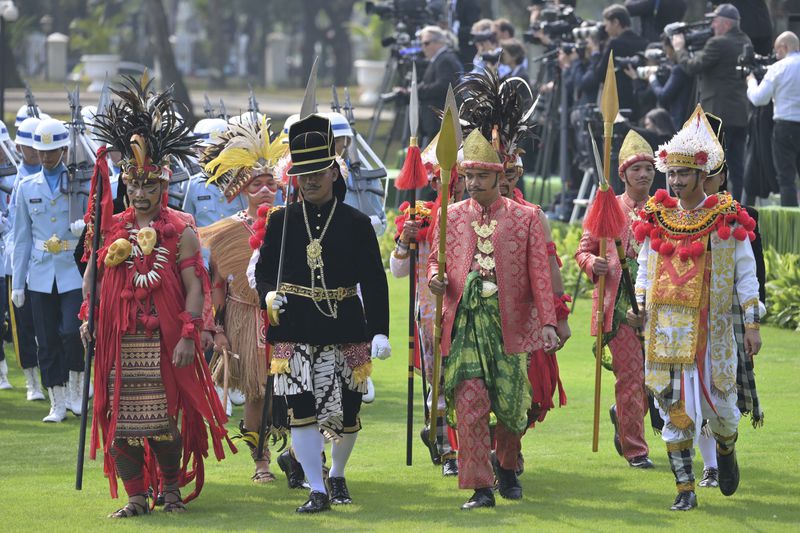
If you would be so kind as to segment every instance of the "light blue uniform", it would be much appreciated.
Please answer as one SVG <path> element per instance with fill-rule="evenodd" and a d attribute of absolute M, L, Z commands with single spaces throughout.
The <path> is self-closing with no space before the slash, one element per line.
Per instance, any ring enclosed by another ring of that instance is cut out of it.
<path fill-rule="evenodd" d="M 58 186 L 52 192 L 42 171 L 19 182 L 15 200 L 14 229 L 14 249 L 12 255 L 13 277 L 13 289 L 24 289 L 27 280 L 28 290 L 50 294 L 55 281 L 58 294 L 81 288 L 82 280 L 72 254 L 79 239 L 70 232 L 69 208 L 70 204 L 69 197 L 61 192 Z M 66 242 L 66 249 L 58 253 L 46 252 L 43 243 L 55 235 L 58 240 Z"/>
<path fill-rule="evenodd" d="M 197 227 L 204 227 L 235 214 L 247 208 L 247 201 L 239 195 L 229 204 L 220 189 L 213 184 L 206 186 L 206 175 L 201 173 L 190 178 L 183 204 L 183 211 L 194 216 Z"/>
<path fill-rule="evenodd" d="M 344 203 L 360 211 L 370 217 L 373 223 L 373 228 L 379 237 L 385 232 L 387 224 L 387 219 L 384 209 L 383 200 L 384 190 L 379 179 L 368 179 L 355 180 L 349 161 L 345 160 L 350 171 L 346 181 L 347 190 Z M 378 222 L 377 225 L 374 217 L 376 217 Z"/>
<path fill-rule="evenodd" d="M 37 165 L 33 166 L 23 163 L 19 168 L 17 173 L 13 180 L 12 192 L 8 199 L 8 203 L 7 207 L 8 213 L 8 229 L 3 235 L 4 254 L 3 259 L 4 275 L 12 275 L 12 255 L 14 248 L 14 231 L 13 231 L 16 209 L 15 202 L 20 183 L 25 179 L 41 171 L 41 165 Z"/>

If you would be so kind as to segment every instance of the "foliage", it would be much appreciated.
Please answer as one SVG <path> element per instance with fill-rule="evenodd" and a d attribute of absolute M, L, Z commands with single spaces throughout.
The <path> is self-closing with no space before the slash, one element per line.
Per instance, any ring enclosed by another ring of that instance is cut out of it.
<path fill-rule="evenodd" d="M 396 233 L 395 220 L 398 214 L 398 210 L 387 210 L 386 212 L 387 222 L 387 228 L 383 235 L 378 238 L 382 258 L 384 266 L 387 270 L 389 267 L 390 256 L 395 247 L 395 242 L 394 238 Z"/>
<path fill-rule="evenodd" d="M 575 289 L 578 282 L 578 278 L 582 273 L 573 257 L 575 252 L 578 248 L 583 229 L 580 225 L 572 224 L 572 225 L 556 221 L 550 221 L 552 235 L 553 241 L 562 260 L 561 276 L 564 284 L 565 292 L 574 297 L 582 297 L 590 294 L 593 287 L 591 283 L 584 278 L 581 282 L 576 295 Z"/>
<path fill-rule="evenodd" d="M 764 249 L 764 256 L 766 271 L 766 285 L 768 304 L 767 322 L 773 323 L 779 327 L 800 331 L 800 255 L 794 254 L 780 254 L 772 249 Z"/>
<path fill-rule="evenodd" d="M 119 50 L 121 41 L 127 36 L 123 35 L 125 23 L 130 15 L 124 7 L 111 14 L 105 5 L 98 3 L 89 12 L 85 18 L 75 19 L 70 25 L 70 44 L 72 51 L 84 54 L 113 54 Z"/>
<path fill-rule="evenodd" d="M 773 249 L 781 254 L 791 253 L 800 255 L 800 208 L 771 206 L 758 208 L 759 218 L 759 229 L 763 242 L 764 248 Z"/>

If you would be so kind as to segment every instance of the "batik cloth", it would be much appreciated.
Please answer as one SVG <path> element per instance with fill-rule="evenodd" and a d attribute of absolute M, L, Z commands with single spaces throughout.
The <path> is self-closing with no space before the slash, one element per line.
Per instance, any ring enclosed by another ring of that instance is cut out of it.
<path fill-rule="evenodd" d="M 156 333 L 150 336 L 143 334 L 127 334 L 122 337 L 120 364 L 121 383 L 119 397 L 119 409 L 114 439 L 125 440 L 132 445 L 143 445 L 146 438 L 158 440 L 172 440 L 167 405 L 167 399 L 161 375 L 160 361 L 161 355 L 160 337 L 156 329 Z M 109 380 L 109 397 L 114 397 L 117 368 L 112 368 Z"/>
<path fill-rule="evenodd" d="M 450 353 L 445 362 L 445 395 L 447 406 L 448 424 L 456 425 L 455 395 L 456 387 L 463 381 L 476 378 L 483 379 L 489 394 L 492 411 L 500 422 L 514 433 L 522 433 L 528 425 L 527 411 L 530 407 L 532 391 L 527 375 L 527 353 L 505 354 L 503 348 L 499 303 L 497 292 L 485 298 L 481 294 L 483 282 L 477 272 L 471 272 L 467 278 L 462 299 L 457 312 L 454 328 L 456 334 L 452 343 Z"/>

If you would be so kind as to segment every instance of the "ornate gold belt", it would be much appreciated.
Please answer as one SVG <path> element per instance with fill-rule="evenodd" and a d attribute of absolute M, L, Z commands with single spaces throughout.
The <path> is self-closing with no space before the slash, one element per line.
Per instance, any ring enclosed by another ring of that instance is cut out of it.
<path fill-rule="evenodd" d="M 332 300 L 341 301 L 345 299 L 357 296 L 357 289 L 355 286 L 349 287 L 341 287 L 326 290 L 318 287 L 313 288 L 287 283 L 282 283 L 278 291 L 287 294 L 295 295 L 311 299 L 317 302 L 325 300 Z"/>

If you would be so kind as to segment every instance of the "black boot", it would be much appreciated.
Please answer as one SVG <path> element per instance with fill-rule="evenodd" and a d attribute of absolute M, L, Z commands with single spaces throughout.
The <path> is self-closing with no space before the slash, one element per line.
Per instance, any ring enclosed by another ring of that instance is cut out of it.
<path fill-rule="evenodd" d="M 522 488 L 520 484 L 515 470 L 508 470 L 503 468 L 498 464 L 495 472 L 498 482 L 498 492 L 504 499 L 517 500 L 522 498 Z"/>
<path fill-rule="evenodd" d="M 352 503 L 346 483 L 345 477 L 328 477 L 328 483 L 330 494 L 330 503 L 333 505 L 347 505 Z"/>
<path fill-rule="evenodd" d="M 301 506 L 296 509 L 296 512 L 301 513 L 316 513 L 326 511 L 331 509 L 329 497 L 326 493 L 315 491 L 310 492 L 308 500 Z"/>
<path fill-rule="evenodd" d="M 458 476 L 458 468 L 456 456 L 442 459 L 442 475 L 446 477 L 451 476 Z"/>
<path fill-rule="evenodd" d="M 697 500 L 696 495 L 694 491 L 687 491 L 683 492 L 679 492 L 675 499 L 673 504 L 670 509 L 674 511 L 688 511 L 696 507 L 697 507 Z"/>
<path fill-rule="evenodd" d="M 614 427 L 614 435 L 613 440 L 615 448 L 617 452 L 620 456 L 623 456 L 623 452 L 620 438 L 619 433 L 618 419 L 617 416 L 616 406 L 615 404 L 611 406 L 609 412 L 611 420 Z"/>
<path fill-rule="evenodd" d="M 719 449 L 717 451 L 718 473 L 719 478 L 718 481 L 721 493 L 726 496 L 731 496 L 736 492 L 739 482 L 739 469 L 735 449 L 731 450 L 730 454 L 724 455 L 720 454 Z"/>
<path fill-rule="evenodd" d="M 430 440 L 430 427 L 426 425 L 423 428 L 420 433 L 420 436 L 425 446 L 428 450 L 433 464 L 437 465 L 441 464 L 441 459 L 436 444 L 431 445 Z"/>
<path fill-rule="evenodd" d="M 291 489 L 301 489 L 306 485 L 304 481 L 305 476 L 304 471 L 301 465 L 292 454 L 290 450 L 286 450 L 278 456 L 277 463 L 281 470 L 283 471 L 287 478 L 288 487 Z"/>
<path fill-rule="evenodd" d="M 476 489 L 472 497 L 465 503 L 461 507 L 462 510 L 468 510 L 485 507 L 495 507 L 495 499 L 491 488 L 482 488 L 480 489 Z"/>

